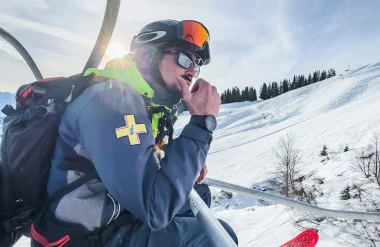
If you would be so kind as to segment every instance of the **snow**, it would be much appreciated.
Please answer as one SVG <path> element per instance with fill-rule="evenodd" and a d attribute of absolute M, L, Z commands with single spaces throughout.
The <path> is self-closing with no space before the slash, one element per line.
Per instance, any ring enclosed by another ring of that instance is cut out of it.
<path fill-rule="evenodd" d="M 4 117 L 5 119 L 5 113 L 4 115 L 1 111 L 5 105 L 9 104 L 15 107 L 16 104 L 15 99 L 15 95 L 11 93 L 7 92 L 1 92 L 0 90 L 0 140 L 2 136 L 2 124 Z"/>
<path fill-rule="evenodd" d="M 354 151 L 342 152 L 347 144 L 351 151 L 367 146 L 374 131 L 380 131 L 380 62 L 351 70 L 344 74 L 344 79 L 338 76 L 295 90 L 266 101 L 236 103 L 223 105 L 218 118 L 218 125 L 207 161 L 209 173 L 209 177 L 252 188 L 262 183 L 267 184 L 271 179 L 276 169 L 276 161 L 271 149 L 276 146 L 280 138 L 290 132 L 296 134 L 298 146 L 303 153 L 303 161 L 302 174 L 313 175 L 305 182 L 311 184 L 319 178 L 325 180 L 318 188 L 324 194 L 316 199 L 318 206 L 331 209 L 350 210 L 364 210 L 354 201 L 341 201 L 340 196 L 346 186 L 364 180 L 363 175 L 352 168 L 351 159 Z M 297 212 L 280 205 L 263 205 L 254 199 L 234 194 L 231 199 L 225 199 L 215 205 L 213 209 L 217 216 L 228 221 L 237 232 L 241 246 L 277 246 L 296 235 L 303 230 L 290 222 Z M 323 221 L 318 228 L 320 236 L 319 246 L 346 246 L 350 243 L 360 246 L 365 246 L 350 235 L 342 235 L 342 230 Z M 185 112 L 176 124 L 177 136 L 191 116 Z M 327 145 L 330 159 L 322 163 L 319 154 L 323 145 Z M 368 184 L 367 191 L 377 196 L 378 187 Z M 220 193 L 220 190 L 214 189 L 215 193 Z M 227 204 L 229 209 L 222 210 Z"/>
<path fill-rule="evenodd" d="M 374 131 L 380 131 L 380 62 L 349 70 L 343 74 L 344 79 L 338 76 L 295 90 L 266 101 L 246 102 L 222 105 L 214 138 L 207 160 L 209 177 L 244 186 L 263 190 L 269 193 L 279 193 L 276 185 L 271 182 L 276 168 L 276 159 L 272 152 L 280 138 L 291 132 L 295 134 L 297 146 L 302 152 L 303 158 L 301 173 L 307 177 L 304 184 L 313 185 L 322 193 L 317 195 L 316 202 L 318 206 L 331 209 L 350 210 L 363 210 L 356 199 L 341 200 L 341 193 L 348 185 L 352 186 L 356 182 L 365 182 L 364 176 L 352 166 L 351 159 L 354 151 L 367 146 Z M 282 205 L 265 202 L 233 193 L 231 198 L 219 189 L 211 188 L 214 196 L 212 208 L 216 216 L 227 221 L 235 230 L 239 238 L 239 246 L 278 246 L 292 238 L 304 229 L 294 225 L 294 220 L 300 212 Z M 336 220 L 329 218 L 322 221 L 317 227 L 320 237 L 319 246 L 369 246 L 345 232 L 343 219 Z M 181 115 L 175 126 L 177 136 L 191 117 L 187 112 Z M 379 189 L 376 185 L 367 183 L 364 188 L 368 194 L 374 198 L 379 198 Z M 319 155 L 323 145 L 327 145 L 329 159 L 324 159 Z M 28 246 L 28 239 L 22 239 L 16 246 Z M 351 149 L 347 152 L 342 151 L 347 144 Z"/>

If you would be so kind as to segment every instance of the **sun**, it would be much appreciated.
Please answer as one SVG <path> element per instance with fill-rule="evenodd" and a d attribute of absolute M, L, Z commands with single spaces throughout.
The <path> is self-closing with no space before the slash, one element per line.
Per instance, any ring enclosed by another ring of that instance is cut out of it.
<path fill-rule="evenodd" d="M 111 42 L 108 46 L 106 52 L 106 54 L 110 59 L 122 57 L 126 55 L 128 53 L 126 48 L 124 46 L 120 41 L 114 41 L 116 42 Z"/>

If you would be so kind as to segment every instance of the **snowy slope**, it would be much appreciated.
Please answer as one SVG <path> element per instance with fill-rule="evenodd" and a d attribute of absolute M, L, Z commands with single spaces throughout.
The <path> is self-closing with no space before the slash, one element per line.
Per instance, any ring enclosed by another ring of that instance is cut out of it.
<path fill-rule="evenodd" d="M 373 131 L 380 131 L 380 63 L 376 63 L 347 72 L 344 76 L 344 80 L 337 76 L 327 80 L 292 91 L 267 101 L 238 103 L 223 105 L 218 118 L 218 126 L 208 158 L 209 177 L 218 179 L 248 187 L 257 187 L 271 179 L 276 167 L 276 160 L 273 155 L 271 149 L 277 145 L 280 137 L 292 132 L 296 134 L 298 146 L 304 153 L 303 174 L 313 174 L 313 178 L 324 178 L 324 183 L 320 186 L 323 196 L 317 198 L 318 206 L 334 209 L 351 210 L 345 201 L 340 200 L 340 194 L 343 189 L 363 175 L 352 171 L 350 160 L 352 152 L 343 153 L 346 144 L 352 149 L 361 148 L 368 144 Z M 292 214 L 287 207 L 279 205 L 262 206 L 258 201 L 241 196 L 235 196 L 222 206 L 229 204 L 228 210 L 221 211 L 219 204 L 214 210 L 218 216 L 231 222 L 238 233 L 241 246 L 278 246 L 302 230 L 289 224 Z M 348 246 L 348 242 L 353 243 L 353 239 L 348 236 L 344 239 L 340 238 L 340 229 L 321 224 L 319 246 Z M 328 146 L 330 160 L 326 163 L 322 163 L 319 154 L 324 144 Z M 185 115 L 175 124 L 180 131 L 189 119 L 189 115 Z M 366 246 L 357 241 L 357 246 Z M 263 113 L 268 117 L 263 119 Z"/>
<path fill-rule="evenodd" d="M 276 169 L 276 160 L 270 150 L 277 145 L 279 138 L 290 132 L 296 133 L 298 146 L 303 153 L 303 164 L 302 173 L 310 175 L 309 183 L 316 178 L 324 179 L 324 183 L 318 186 L 323 194 L 317 197 L 316 201 L 319 206 L 334 209 L 353 210 L 348 202 L 340 199 L 341 192 L 347 185 L 359 180 L 362 174 L 351 169 L 350 157 L 354 151 L 342 152 L 346 144 L 353 150 L 358 149 L 367 145 L 373 131 L 380 131 L 380 62 L 352 70 L 344 74 L 344 80 L 337 76 L 287 93 L 266 101 L 236 103 L 222 106 L 218 119 L 218 125 L 207 161 L 210 177 L 245 186 L 270 191 L 272 185 L 268 182 L 273 177 L 273 173 Z M 222 195 L 219 189 L 211 188 L 215 196 L 213 203 L 213 210 L 217 216 L 228 221 L 235 230 L 239 238 L 240 246 L 279 246 L 302 230 L 292 223 L 296 211 L 285 206 L 270 204 L 243 196 L 234 194 L 230 199 Z M 329 247 L 336 246 L 369 246 L 342 232 L 341 228 L 332 226 L 326 219 L 319 227 L 320 242 L 317 246 Z M 176 123 L 176 134 L 178 135 L 190 118 L 185 112 Z M 319 154 L 323 145 L 327 145 L 330 159 L 322 163 Z M 24 239 L 15 246 L 27 246 L 28 241 Z M 378 197 L 376 187 L 367 187 L 374 190 L 373 195 Z M 353 208 L 357 205 L 352 201 Z"/>

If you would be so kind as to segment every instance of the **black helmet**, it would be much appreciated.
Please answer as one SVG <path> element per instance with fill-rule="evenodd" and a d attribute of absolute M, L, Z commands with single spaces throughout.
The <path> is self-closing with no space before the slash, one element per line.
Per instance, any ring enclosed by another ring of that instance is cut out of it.
<path fill-rule="evenodd" d="M 209 32 L 203 24 L 197 21 L 191 20 L 178 21 L 172 20 L 161 20 L 149 24 L 140 30 L 137 36 L 134 36 L 130 48 L 131 52 L 133 52 L 139 48 L 148 48 L 152 47 L 158 49 L 166 45 L 177 45 L 190 50 L 196 54 L 201 59 L 198 65 L 207 65 L 211 61 L 209 45 L 210 36 Z"/>

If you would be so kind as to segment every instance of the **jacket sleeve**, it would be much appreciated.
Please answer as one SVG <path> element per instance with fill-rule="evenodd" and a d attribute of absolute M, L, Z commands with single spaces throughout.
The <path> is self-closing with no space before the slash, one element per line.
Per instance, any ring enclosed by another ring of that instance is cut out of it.
<path fill-rule="evenodd" d="M 204 164 L 209 147 L 208 140 L 210 135 L 207 131 L 192 125 L 187 125 L 179 136 L 165 148 L 165 157 L 161 162 L 159 170 L 153 154 L 154 139 L 152 135 L 151 124 L 147 116 L 144 104 L 140 95 L 136 94 L 131 90 L 122 92 L 119 88 L 110 88 L 97 94 L 82 110 L 74 126 L 81 143 L 88 153 L 97 170 L 102 181 L 111 195 L 120 203 L 121 207 L 132 213 L 153 229 L 157 230 L 167 226 L 175 215 L 186 202 L 188 196 Z"/>

